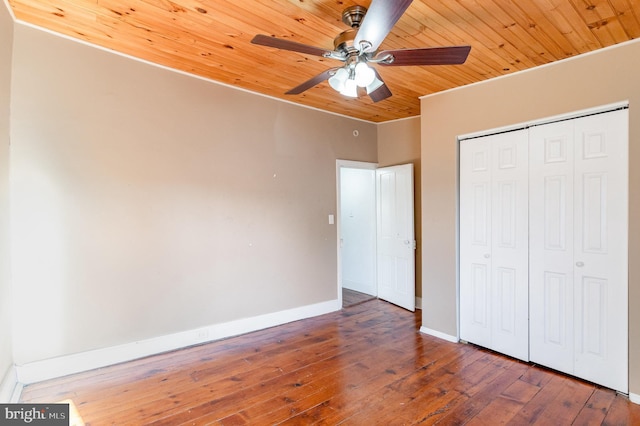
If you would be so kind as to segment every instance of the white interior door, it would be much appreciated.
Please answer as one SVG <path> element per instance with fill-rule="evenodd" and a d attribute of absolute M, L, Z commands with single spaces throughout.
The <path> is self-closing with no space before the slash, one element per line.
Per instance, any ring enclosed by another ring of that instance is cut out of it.
<path fill-rule="evenodd" d="M 376 272 L 376 181 L 374 168 L 354 168 L 340 167 L 340 186 L 339 190 L 340 206 L 339 216 L 340 228 L 340 251 L 342 287 L 377 297 Z"/>
<path fill-rule="evenodd" d="M 528 289 L 528 171 L 527 132 L 523 130 L 482 137 L 461 142 L 460 167 L 461 172 L 460 187 L 460 333 L 462 339 L 525 360 L 529 358 Z"/>
<path fill-rule="evenodd" d="M 378 297 L 411 311 L 415 311 L 415 249 L 413 191 L 413 164 L 402 165 L 376 169 L 377 207 L 377 269 Z"/>

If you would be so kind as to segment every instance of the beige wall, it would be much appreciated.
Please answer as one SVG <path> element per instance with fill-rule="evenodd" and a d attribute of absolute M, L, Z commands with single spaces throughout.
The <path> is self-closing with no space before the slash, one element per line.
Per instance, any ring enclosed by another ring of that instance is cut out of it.
<path fill-rule="evenodd" d="M 640 161 L 640 73 L 640 40 L 507 77 L 423 98 L 421 102 L 422 131 L 423 259 L 423 326 L 451 335 L 457 335 L 456 294 L 456 271 L 457 151 L 456 136 L 514 124 L 626 100 L 630 101 L 630 170 L 629 281 L 629 298 L 631 305 L 629 322 L 630 356 L 630 392 L 640 395 L 640 311 L 632 307 L 640 298 L 640 223 L 632 218 L 640 217 L 640 169 L 632 166 Z"/>
<path fill-rule="evenodd" d="M 11 73 L 13 30 L 13 21 L 4 2 L 0 0 L 0 383 L 8 368 L 13 364 L 11 337 L 11 319 L 12 305 L 10 280 L 9 233 L 9 137 L 10 133 L 9 118 L 9 108 Z"/>
<path fill-rule="evenodd" d="M 336 214 L 336 159 L 377 162 L 376 125 L 307 109 L 171 72 L 17 24 L 14 33 L 12 112 L 12 211 L 14 219 L 13 266 L 16 311 L 14 349 L 17 364 L 150 338 L 191 329 L 337 299 L 335 226 L 328 224 L 328 214 Z"/>
<path fill-rule="evenodd" d="M 420 130 L 420 117 L 387 122 L 378 124 L 378 163 L 380 167 L 410 163 L 414 164 L 414 182 L 415 230 L 417 243 L 416 258 L 416 297 L 422 297 L 422 274 L 421 239 L 421 178 L 420 145 L 421 141 Z"/>

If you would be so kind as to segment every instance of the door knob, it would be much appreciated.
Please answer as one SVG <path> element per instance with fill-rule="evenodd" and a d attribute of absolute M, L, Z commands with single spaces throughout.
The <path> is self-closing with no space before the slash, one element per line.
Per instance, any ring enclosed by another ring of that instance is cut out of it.
<path fill-rule="evenodd" d="M 576 266 L 579 267 L 584 267 L 584 262 L 580 261 L 579 261 L 577 263 L 576 261 Z"/>
<path fill-rule="evenodd" d="M 484 258 L 489 259 L 491 257 L 489 253 L 485 253 L 487 254 L 484 254 Z"/>

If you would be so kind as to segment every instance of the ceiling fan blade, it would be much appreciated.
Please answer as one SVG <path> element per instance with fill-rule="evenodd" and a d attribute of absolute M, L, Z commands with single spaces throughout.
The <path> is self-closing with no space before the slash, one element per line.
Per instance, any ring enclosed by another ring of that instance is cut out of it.
<path fill-rule="evenodd" d="M 452 46 L 450 47 L 441 47 L 429 48 L 409 49 L 387 50 L 379 52 L 375 58 L 381 60 L 378 64 L 384 66 L 399 66 L 422 65 L 455 65 L 465 63 L 472 46 Z M 383 59 L 388 55 L 392 55 L 393 60 L 388 62 Z"/>
<path fill-rule="evenodd" d="M 302 53 L 324 57 L 330 56 L 332 52 L 328 50 L 300 43 L 274 37 L 260 34 L 257 34 L 250 42 L 254 44 Z"/>
<path fill-rule="evenodd" d="M 361 42 L 365 42 L 371 45 L 364 51 L 375 52 L 396 23 L 400 18 L 412 2 L 412 0 L 372 0 L 355 38 L 354 46 L 360 48 Z"/>
<path fill-rule="evenodd" d="M 328 79 L 334 74 L 338 68 L 331 68 L 303 83 L 293 88 L 286 92 L 286 94 L 294 95 L 299 94 L 307 90 Z"/>
<path fill-rule="evenodd" d="M 382 79 L 379 73 L 373 68 L 372 68 L 376 74 L 376 78 L 383 84 L 368 94 L 375 103 L 381 101 L 393 95 Z"/>

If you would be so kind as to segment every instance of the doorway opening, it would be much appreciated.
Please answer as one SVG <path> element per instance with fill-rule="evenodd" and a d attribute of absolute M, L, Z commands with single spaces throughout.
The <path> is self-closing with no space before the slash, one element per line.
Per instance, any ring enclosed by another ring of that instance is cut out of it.
<path fill-rule="evenodd" d="M 338 264 L 340 293 L 342 297 L 342 306 L 347 307 L 377 298 L 376 267 L 376 202 L 375 171 L 378 164 L 348 161 L 340 161 L 337 168 L 338 194 L 338 239 L 339 249 Z"/>
<path fill-rule="evenodd" d="M 413 168 L 412 164 L 379 168 L 373 163 L 337 160 L 337 173 L 338 289 L 339 299 L 343 307 L 364 302 L 377 297 L 412 311 L 415 310 L 415 245 L 413 207 Z"/>

